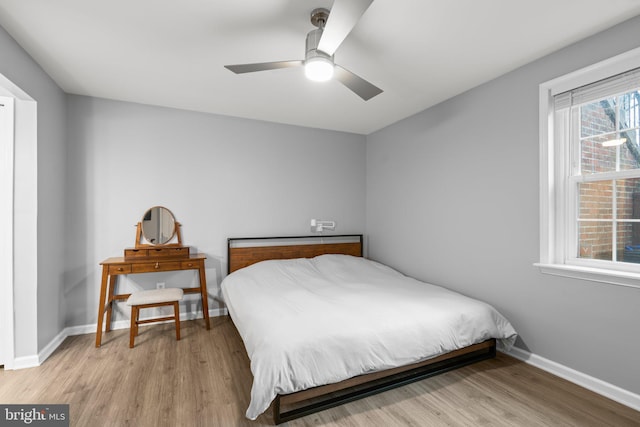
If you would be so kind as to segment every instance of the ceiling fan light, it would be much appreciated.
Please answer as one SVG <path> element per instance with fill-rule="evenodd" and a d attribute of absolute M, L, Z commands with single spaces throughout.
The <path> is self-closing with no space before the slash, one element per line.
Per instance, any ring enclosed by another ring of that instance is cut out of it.
<path fill-rule="evenodd" d="M 308 79 L 321 82 L 330 80 L 333 76 L 334 72 L 334 64 L 329 60 L 325 58 L 321 57 L 315 57 L 305 60 L 305 75 Z"/>

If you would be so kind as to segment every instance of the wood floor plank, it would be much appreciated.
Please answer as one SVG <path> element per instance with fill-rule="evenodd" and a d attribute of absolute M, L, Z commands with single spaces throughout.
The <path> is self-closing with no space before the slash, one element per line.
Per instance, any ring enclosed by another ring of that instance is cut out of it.
<path fill-rule="evenodd" d="M 246 420 L 244 414 L 249 404 L 252 378 L 244 346 L 228 316 L 211 318 L 211 330 L 207 331 L 201 320 L 182 322 L 182 339 L 176 342 L 172 323 L 141 327 L 134 349 L 128 348 L 128 329 L 106 333 L 101 348 L 94 348 L 94 334 L 68 337 L 41 367 L 14 371 L 0 371 L 0 404 L 24 404 L 69 403 L 72 426 L 109 426 L 164 427 L 187 426 L 256 427 L 274 424 L 269 410 L 255 421 Z M 422 426 L 593 426 L 640 427 L 640 413 L 503 354 L 495 358 L 282 424 L 291 427 L 327 426 L 356 427 Z"/>

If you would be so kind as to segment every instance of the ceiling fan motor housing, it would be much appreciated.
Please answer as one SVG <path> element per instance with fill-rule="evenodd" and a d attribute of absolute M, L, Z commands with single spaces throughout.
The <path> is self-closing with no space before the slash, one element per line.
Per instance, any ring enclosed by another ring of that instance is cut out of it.
<path fill-rule="evenodd" d="M 324 31 L 320 28 L 308 32 L 306 39 L 305 60 L 307 61 L 313 58 L 321 57 L 333 63 L 333 55 L 329 55 L 317 49 L 319 42 L 323 32 Z"/>

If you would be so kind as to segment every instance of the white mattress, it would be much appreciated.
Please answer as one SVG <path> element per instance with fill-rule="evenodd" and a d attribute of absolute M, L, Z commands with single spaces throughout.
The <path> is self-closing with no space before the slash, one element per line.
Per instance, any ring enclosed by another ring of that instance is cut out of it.
<path fill-rule="evenodd" d="M 410 364 L 495 337 L 499 348 L 509 350 L 516 338 L 516 332 L 507 320 L 490 305 L 437 286 L 411 279 L 386 266 L 363 258 L 344 255 L 323 255 L 312 259 L 276 260 L 261 262 L 234 272 L 225 278 L 222 284 L 222 293 L 230 314 L 243 340 L 250 360 L 254 379 L 251 394 L 251 403 L 245 414 L 250 419 L 254 419 L 267 409 L 277 394 L 286 394 L 321 385 L 338 382 L 364 373 Z"/>

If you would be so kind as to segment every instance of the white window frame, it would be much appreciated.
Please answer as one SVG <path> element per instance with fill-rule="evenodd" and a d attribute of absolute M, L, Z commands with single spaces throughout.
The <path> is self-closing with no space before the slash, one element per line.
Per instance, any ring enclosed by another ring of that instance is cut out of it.
<path fill-rule="evenodd" d="M 593 281 L 640 288 L 640 265 L 631 265 L 627 268 L 618 266 L 611 268 L 610 264 L 591 260 L 578 260 L 567 257 L 566 250 L 571 239 L 570 227 L 575 227 L 568 219 L 570 211 L 567 207 L 567 201 L 571 191 L 566 178 L 570 164 L 569 153 L 561 141 L 569 139 L 561 133 L 570 131 L 555 124 L 554 96 L 640 67 L 640 48 L 638 48 L 541 84 L 539 88 L 540 188 L 540 262 L 535 264 L 544 273 Z"/>

